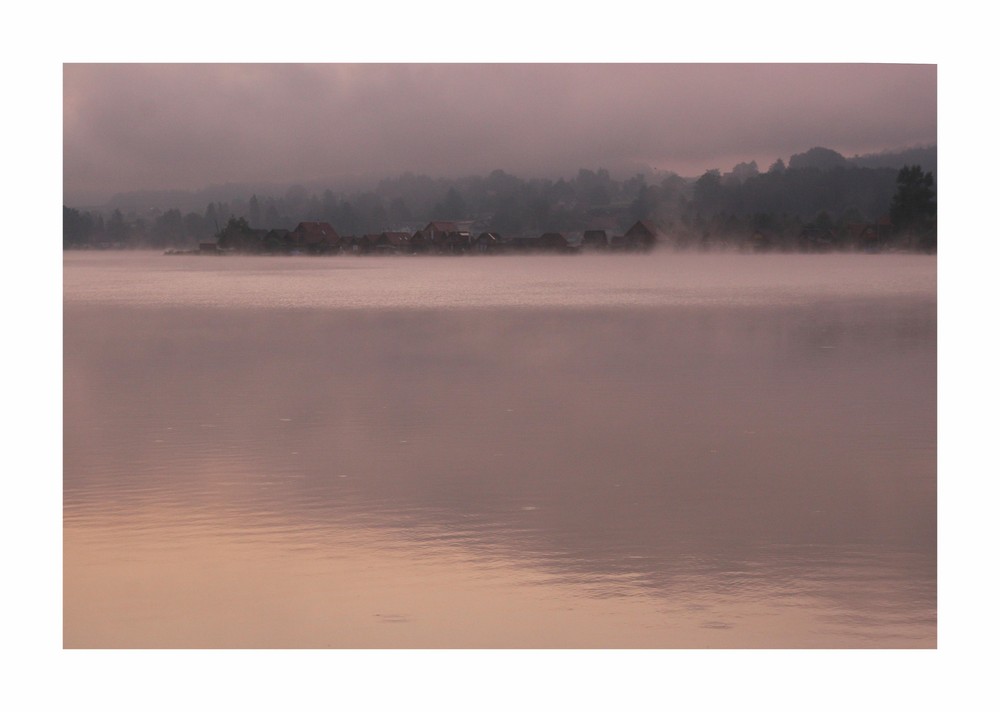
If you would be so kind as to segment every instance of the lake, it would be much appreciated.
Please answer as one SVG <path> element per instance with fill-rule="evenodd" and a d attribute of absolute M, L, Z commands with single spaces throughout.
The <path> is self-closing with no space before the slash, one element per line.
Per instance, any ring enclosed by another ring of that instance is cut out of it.
<path fill-rule="evenodd" d="M 64 644 L 66 648 L 932 648 L 937 646 L 936 258 L 920 255 L 763 255 L 654 253 L 646 255 L 446 257 L 258 257 L 167 256 L 145 252 L 72 252 L 64 254 Z"/>

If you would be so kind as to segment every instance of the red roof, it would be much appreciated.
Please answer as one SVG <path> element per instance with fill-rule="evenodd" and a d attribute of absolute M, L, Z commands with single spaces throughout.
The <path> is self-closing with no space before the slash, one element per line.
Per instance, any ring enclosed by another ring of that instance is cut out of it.
<path fill-rule="evenodd" d="M 457 231 L 457 227 L 455 223 L 450 221 L 432 221 L 423 229 L 426 231 L 443 232 L 447 233 Z"/>
<path fill-rule="evenodd" d="M 291 234 L 297 238 L 302 240 L 308 244 L 313 244 L 322 242 L 333 243 L 339 242 L 340 238 L 336 231 L 329 223 L 323 222 L 300 222 Z"/>

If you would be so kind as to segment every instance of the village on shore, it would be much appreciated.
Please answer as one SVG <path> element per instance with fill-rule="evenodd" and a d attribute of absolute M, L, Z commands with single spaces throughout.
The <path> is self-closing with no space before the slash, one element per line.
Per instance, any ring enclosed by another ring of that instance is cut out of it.
<path fill-rule="evenodd" d="M 308 221 L 300 222 L 295 229 L 252 229 L 243 219 L 232 219 L 214 240 L 200 242 L 196 250 L 168 250 L 166 254 L 206 254 L 210 255 L 239 254 L 333 255 L 338 254 L 370 255 L 389 254 L 487 254 L 514 253 L 573 253 L 585 250 L 627 252 L 647 252 L 657 244 L 660 232 L 656 225 L 647 220 L 639 220 L 622 235 L 609 234 L 608 230 L 588 230 L 581 233 L 547 232 L 538 236 L 505 237 L 496 232 L 486 231 L 473 235 L 471 222 L 431 220 L 425 227 L 414 232 L 393 231 L 357 236 L 342 236 L 328 222 Z"/>
<path fill-rule="evenodd" d="M 166 255 L 222 255 L 231 254 L 310 255 L 484 254 L 611 252 L 638 253 L 647 252 L 666 241 L 657 225 L 649 220 L 638 220 L 623 234 L 617 235 L 603 229 L 594 229 L 581 232 L 546 232 L 537 236 L 505 237 L 496 232 L 484 231 L 474 237 L 471 222 L 431 220 L 425 227 L 414 232 L 392 231 L 356 236 L 341 236 L 329 222 L 309 221 L 300 222 L 295 229 L 254 229 L 243 219 L 232 218 L 213 240 L 199 242 L 197 249 L 165 251 Z M 874 224 L 857 226 L 852 242 L 855 248 L 871 251 L 881 243 L 891 227 L 885 219 Z M 828 252 L 834 245 L 832 232 L 806 227 L 799 236 L 797 250 L 813 252 Z M 767 252 L 777 247 L 767 235 L 756 231 L 739 247 L 751 252 Z"/>

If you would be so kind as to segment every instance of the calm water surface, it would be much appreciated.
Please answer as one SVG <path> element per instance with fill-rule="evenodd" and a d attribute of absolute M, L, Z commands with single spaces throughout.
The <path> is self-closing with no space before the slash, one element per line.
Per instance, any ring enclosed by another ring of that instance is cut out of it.
<path fill-rule="evenodd" d="M 66 647 L 935 647 L 936 632 L 936 260 L 922 255 L 673 255 L 581 257 L 333 258 L 168 257 L 150 253 L 68 253 L 64 260 L 64 643 Z"/>

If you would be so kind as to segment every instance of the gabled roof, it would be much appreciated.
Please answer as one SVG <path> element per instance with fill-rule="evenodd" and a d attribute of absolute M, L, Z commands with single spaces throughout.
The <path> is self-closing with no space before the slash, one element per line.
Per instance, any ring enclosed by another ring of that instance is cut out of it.
<path fill-rule="evenodd" d="M 540 236 L 539 241 L 542 245 L 551 246 L 557 245 L 560 246 L 564 246 L 568 244 L 568 240 L 565 234 L 560 232 L 547 232 Z"/>
<path fill-rule="evenodd" d="M 631 235 L 635 233 L 640 232 L 655 236 L 658 234 L 659 230 L 656 225 L 648 220 L 638 220 L 626 233 L 626 235 Z"/>
<path fill-rule="evenodd" d="M 432 221 L 424 228 L 425 231 L 446 232 L 444 233 L 457 231 L 456 223 L 451 221 Z"/>
<path fill-rule="evenodd" d="M 300 222 L 292 232 L 294 234 L 301 235 L 305 243 L 332 242 L 336 242 L 340 240 L 339 236 L 335 230 L 329 223 L 323 222 Z"/>

